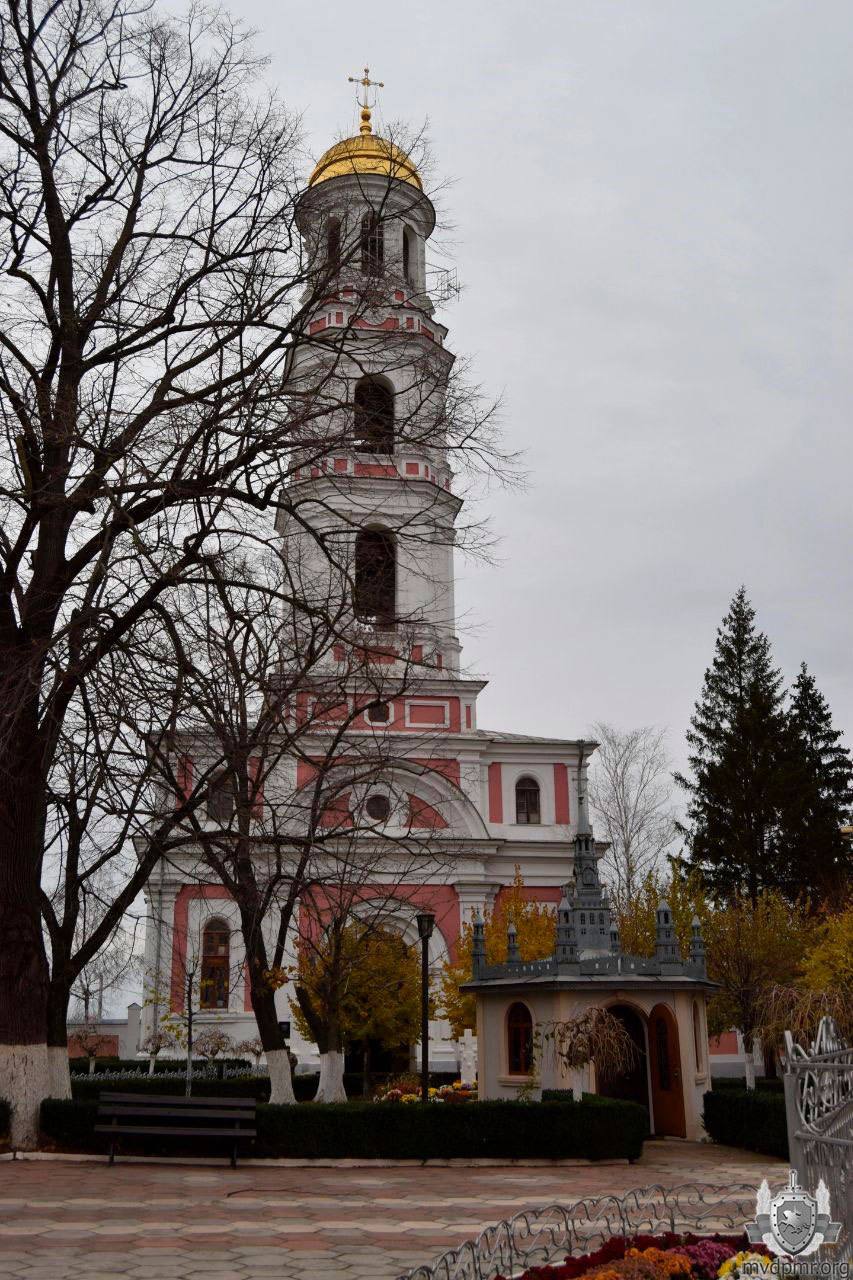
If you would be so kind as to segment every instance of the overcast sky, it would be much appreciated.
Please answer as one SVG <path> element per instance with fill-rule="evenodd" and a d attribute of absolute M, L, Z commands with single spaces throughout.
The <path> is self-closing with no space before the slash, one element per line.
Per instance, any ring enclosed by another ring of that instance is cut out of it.
<path fill-rule="evenodd" d="M 741 581 L 746 585 L 786 677 L 806 658 L 841 725 L 853 731 L 851 652 L 851 335 L 853 308 L 851 135 L 853 10 L 850 0 L 573 0 L 520 5 L 517 0 L 435 0 L 430 4 L 231 0 L 230 8 L 258 29 L 285 104 L 301 112 L 314 156 L 357 124 L 350 76 L 366 63 L 386 87 L 380 99 L 384 117 L 428 125 L 438 175 L 454 182 L 441 201 L 454 226 L 454 255 L 465 292 L 444 313 L 451 350 L 470 357 L 486 391 L 501 396 L 507 445 L 526 450 L 527 491 L 490 493 L 486 505 L 500 539 L 500 566 L 459 565 L 458 594 L 466 663 L 491 680 L 480 704 L 479 726 L 575 737 L 601 717 L 623 726 L 667 725 L 676 758 L 722 614 Z"/>

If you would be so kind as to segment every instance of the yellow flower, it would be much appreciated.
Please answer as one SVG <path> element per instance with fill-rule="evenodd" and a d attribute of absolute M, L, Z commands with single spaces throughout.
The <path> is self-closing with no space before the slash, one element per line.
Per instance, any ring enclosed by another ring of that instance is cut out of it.
<path fill-rule="evenodd" d="M 722 1264 L 718 1272 L 718 1277 L 725 1277 L 733 1274 L 739 1274 L 746 1265 L 752 1274 L 757 1270 L 762 1272 L 770 1270 L 770 1261 L 766 1256 L 749 1251 L 742 1251 L 728 1259 Z"/>

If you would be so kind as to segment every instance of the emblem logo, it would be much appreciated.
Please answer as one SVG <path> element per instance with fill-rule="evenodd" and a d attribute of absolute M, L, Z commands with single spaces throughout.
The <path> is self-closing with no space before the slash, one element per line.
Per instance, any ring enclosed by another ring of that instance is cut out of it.
<path fill-rule="evenodd" d="M 841 1222 L 831 1222 L 829 1191 L 821 1178 L 814 1197 L 797 1183 L 797 1170 L 791 1170 L 787 1187 L 773 1198 L 765 1178 L 758 1191 L 755 1222 L 747 1224 L 747 1234 L 751 1243 L 764 1243 L 769 1249 L 791 1256 L 806 1256 L 813 1253 L 825 1243 L 836 1244 L 841 1228 Z"/>

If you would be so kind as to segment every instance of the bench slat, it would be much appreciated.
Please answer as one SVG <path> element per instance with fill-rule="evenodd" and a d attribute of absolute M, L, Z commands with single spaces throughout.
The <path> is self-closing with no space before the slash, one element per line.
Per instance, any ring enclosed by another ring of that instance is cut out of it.
<path fill-rule="evenodd" d="M 184 1095 L 137 1094 L 131 1093 L 102 1091 L 99 1096 L 99 1104 L 118 1102 L 131 1104 L 141 1107 L 169 1104 L 179 1105 L 188 1109 L 200 1106 L 214 1106 L 218 1105 L 248 1110 L 256 1108 L 257 1100 L 252 1098 L 204 1096 L 206 1097 L 194 1096 L 188 1098 Z"/>
<path fill-rule="evenodd" d="M 227 1138 L 231 1140 L 244 1137 L 256 1137 L 256 1129 L 189 1127 L 185 1128 L 170 1126 L 145 1125 L 135 1126 L 117 1126 L 101 1124 L 95 1124 L 95 1132 L 101 1132 L 118 1136 L 128 1136 L 136 1134 L 156 1134 L 164 1136 L 174 1135 L 185 1136 L 213 1136 Z"/>
<path fill-rule="evenodd" d="M 209 1118 L 243 1120 L 255 1119 L 253 1115 L 244 1111 L 237 1111 L 225 1108 L 199 1108 L 190 1110 L 161 1107 L 146 1108 L 144 1111 L 125 1104 L 118 1104 L 112 1106 L 100 1107 L 98 1111 L 98 1117 L 114 1115 L 121 1118 L 136 1115 L 144 1117 L 152 1116 L 171 1117 L 184 1120 L 197 1117 Z"/>

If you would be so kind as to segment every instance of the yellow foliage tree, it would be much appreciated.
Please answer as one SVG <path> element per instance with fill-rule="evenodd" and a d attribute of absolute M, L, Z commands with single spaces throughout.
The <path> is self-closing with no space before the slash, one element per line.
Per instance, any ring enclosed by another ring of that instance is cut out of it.
<path fill-rule="evenodd" d="M 794 984 L 806 956 L 814 930 L 814 923 L 803 904 L 791 903 L 775 890 L 764 890 L 754 903 L 747 897 L 737 897 L 707 915 L 704 925 L 709 977 L 721 987 L 710 1003 L 708 1015 L 709 1031 L 713 1035 L 733 1027 L 741 1031 L 746 1046 L 766 1034 L 768 1005 L 775 987 Z M 747 1055 L 747 1087 L 754 1087 L 752 1057 Z"/>
<path fill-rule="evenodd" d="M 417 948 L 407 946 L 400 936 L 383 929 L 366 929 L 362 923 L 355 921 L 344 926 L 331 945 L 318 945 L 300 952 L 297 983 L 300 1004 L 292 1009 L 294 1020 L 302 1036 L 309 1040 L 318 1039 L 318 1025 L 334 1026 L 342 1046 L 365 1040 L 374 1040 L 387 1047 L 416 1042 L 420 1036 L 420 962 Z"/>
<path fill-rule="evenodd" d="M 520 867 L 516 864 L 513 885 L 502 896 L 496 909 L 485 913 L 484 924 L 486 959 L 491 964 L 504 962 L 507 957 L 507 931 L 510 924 L 515 926 L 521 959 L 526 961 L 546 958 L 554 952 L 556 938 L 556 914 L 553 904 L 531 901 L 526 898 Z M 474 997 L 459 988 L 472 977 L 473 921 L 465 921 L 456 948 L 456 961 L 445 961 L 440 975 L 438 1004 L 440 1012 L 449 1021 L 454 1037 L 460 1038 L 466 1028 L 474 1030 L 476 1025 L 476 1003 Z"/>
<path fill-rule="evenodd" d="M 801 970 L 804 985 L 811 990 L 820 992 L 837 990 L 853 1003 L 853 899 L 840 912 L 826 915 L 817 928 L 817 936 L 815 944 L 804 958 Z"/>
<path fill-rule="evenodd" d="M 689 950 L 693 918 L 698 915 L 704 928 L 711 910 L 702 888 L 700 877 L 694 872 L 684 873 L 679 864 L 674 862 L 671 875 L 666 878 L 655 872 L 647 874 L 632 899 L 617 915 L 623 953 L 644 956 L 653 956 L 655 951 L 656 929 L 656 911 L 661 902 L 666 901 L 670 908 L 681 955 L 687 957 Z"/>

